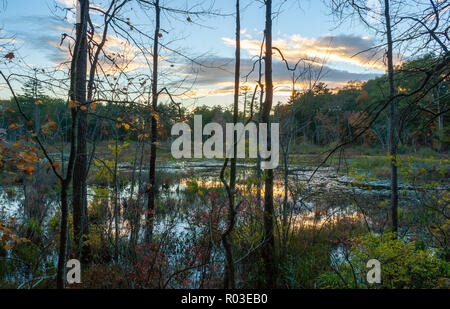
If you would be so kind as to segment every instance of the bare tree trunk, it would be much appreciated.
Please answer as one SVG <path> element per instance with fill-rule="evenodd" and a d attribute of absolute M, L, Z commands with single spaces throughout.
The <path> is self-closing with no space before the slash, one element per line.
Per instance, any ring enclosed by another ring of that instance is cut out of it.
<path fill-rule="evenodd" d="M 83 260 L 83 244 L 86 240 L 86 234 L 88 233 L 87 222 L 87 186 L 86 182 L 87 176 L 87 165 L 88 161 L 87 152 L 87 129 L 88 125 L 87 116 L 87 110 L 80 109 L 77 127 L 77 147 L 73 177 L 72 189 L 73 191 L 73 217 L 74 231 L 75 253 L 78 259 Z M 86 84 L 87 62 L 87 23 L 89 11 L 89 0 L 78 0 L 80 8 L 80 15 L 76 25 L 76 31 L 78 43 L 78 48 L 76 67 L 72 75 L 74 85 L 73 88 L 73 100 L 77 102 L 81 106 L 86 107 Z"/>
<path fill-rule="evenodd" d="M 114 173 L 113 180 L 114 192 L 113 190 L 114 196 L 114 218 L 115 232 L 114 245 L 115 249 L 114 258 L 117 263 L 119 260 L 119 244 L 120 232 L 119 228 L 120 218 L 120 209 L 118 193 L 119 188 L 118 179 L 118 143 L 119 133 L 116 129 L 115 149 L 114 160 Z"/>
<path fill-rule="evenodd" d="M 258 123 L 257 127 L 258 137 L 259 135 L 259 123 L 261 123 L 262 110 L 263 106 L 264 90 L 264 86 L 262 82 L 262 58 L 264 44 L 265 40 L 265 35 L 263 39 L 263 44 L 261 45 L 259 59 L 258 83 L 260 90 L 259 104 L 258 117 L 257 121 Z M 256 171 L 257 187 L 256 200 L 259 208 L 261 201 L 262 174 L 261 167 L 261 158 L 259 150 L 258 153 L 257 154 Z M 259 141 L 259 137 L 257 140 L 257 150 L 260 146 Z"/>
<path fill-rule="evenodd" d="M 237 132 L 233 131 L 234 139 L 233 151 L 234 155 L 231 160 L 230 181 L 229 209 L 228 212 L 228 228 L 222 236 L 222 242 L 225 249 L 226 256 L 226 260 L 224 280 L 224 289 L 235 289 L 235 274 L 234 261 L 232 251 L 231 234 L 234 228 L 236 211 L 235 206 L 236 181 L 237 145 Z M 240 76 L 240 5 L 239 0 L 236 0 L 236 35 L 235 68 L 235 79 L 234 100 L 233 123 L 236 124 L 238 120 L 238 112 Z"/>
<path fill-rule="evenodd" d="M 288 206 L 289 192 L 289 158 L 291 147 L 292 140 L 296 141 L 295 140 L 296 129 L 292 130 L 294 126 L 295 118 L 295 110 L 294 112 L 295 102 L 294 100 L 295 96 L 295 79 L 293 75 L 292 101 L 291 112 L 288 121 L 286 139 L 286 143 L 283 148 L 284 178 L 284 195 L 282 215 L 281 242 L 282 247 L 280 261 L 284 260 L 287 252 L 288 232 L 289 227 L 288 220 L 288 212 L 289 204 Z"/>
<path fill-rule="evenodd" d="M 444 131 L 443 124 L 443 117 L 441 113 L 440 100 L 439 85 L 437 88 L 437 99 L 436 97 L 437 103 L 437 112 L 439 116 L 438 115 L 437 121 L 438 119 L 438 124 L 437 128 L 438 132 L 437 131 L 438 141 L 437 148 L 438 152 L 441 152 L 442 151 L 442 147 L 443 129 Z"/>
<path fill-rule="evenodd" d="M 266 288 L 274 288 L 276 285 L 276 269 L 274 252 L 275 248 L 273 226 L 274 215 L 273 200 L 273 191 L 274 173 L 272 168 L 265 171 L 264 179 L 265 181 L 264 204 L 264 243 L 262 247 L 262 256 L 264 261 L 266 277 Z M 273 101 L 272 59 L 272 0 L 266 0 L 266 20 L 265 35 L 266 39 L 265 62 L 265 77 L 266 95 L 262 115 L 262 122 L 267 123 L 269 128 L 270 114 Z M 267 137 L 269 147 L 271 147 L 270 132 Z"/>
<path fill-rule="evenodd" d="M 392 33 L 390 12 L 389 5 L 389 0 L 385 0 L 385 11 L 386 29 L 388 49 L 387 53 L 388 65 L 389 98 L 390 102 L 389 129 L 389 148 L 390 158 L 391 180 L 391 199 L 392 221 L 392 226 L 394 233 L 398 232 L 398 184 L 397 161 L 397 145 L 396 130 L 397 102 L 393 99 L 395 95 L 394 75 L 393 56 L 393 48 Z"/>
<path fill-rule="evenodd" d="M 245 90 L 244 99 L 243 115 L 243 119 L 246 119 L 246 115 L 247 103 L 247 90 Z"/>
<path fill-rule="evenodd" d="M 68 210 L 67 193 L 68 185 L 64 180 L 61 184 L 61 190 L 60 194 L 61 204 L 61 214 L 60 237 L 59 256 L 57 270 L 57 289 L 64 289 L 65 285 L 65 276 L 67 245 L 68 223 Z"/>
<path fill-rule="evenodd" d="M 146 237 L 146 242 L 152 242 L 153 232 L 155 204 L 155 183 L 157 139 L 157 119 L 158 89 L 158 54 L 160 29 L 160 11 L 159 0 L 155 0 L 155 17 L 156 23 L 154 36 L 153 57 L 152 98 L 151 134 L 151 148 L 150 155 L 149 178 L 149 182 L 147 190 L 148 200 L 147 218 Z"/>
<path fill-rule="evenodd" d="M 71 112 L 72 116 L 72 121 L 70 143 L 71 144 L 70 155 L 65 178 L 61 175 L 60 180 L 61 192 L 60 191 L 61 209 L 60 240 L 56 282 L 58 289 L 64 289 L 66 280 L 65 276 L 67 247 L 68 239 L 68 218 L 69 208 L 67 198 L 67 193 L 72 177 L 76 151 L 76 134 L 77 116 L 77 112 L 74 107 Z M 76 64 L 77 58 L 76 51 L 72 60 L 72 72 Z M 73 94 L 73 90 L 71 90 L 71 97 Z"/>
<path fill-rule="evenodd" d="M 137 199 L 136 204 L 136 224 L 134 227 L 134 239 L 136 243 L 134 244 L 137 244 L 139 240 L 139 233 L 141 226 L 141 209 L 145 209 L 145 202 L 143 201 L 141 207 L 141 201 Z M 144 161 L 146 143 L 145 140 L 142 141 L 139 165 L 138 180 L 138 196 L 140 196 L 143 189 L 142 188 L 142 169 Z"/>
<path fill-rule="evenodd" d="M 61 218 L 59 255 L 57 269 L 57 279 L 56 277 L 57 288 L 62 289 L 65 287 L 65 281 L 66 259 L 68 240 L 68 216 L 69 208 L 67 198 L 67 193 L 72 177 L 76 159 L 77 151 L 77 128 L 78 124 L 77 120 L 79 107 L 73 106 L 71 109 L 72 119 L 70 143 L 71 147 L 69 160 L 65 177 L 61 176 L 60 181 L 61 191 L 60 195 L 61 201 Z M 86 49 L 87 49 L 85 33 L 86 33 L 86 27 L 87 13 L 89 8 L 87 0 L 79 0 L 80 10 L 81 13 L 77 22 L 77 33 L 71 66 L 71 79 L 70 92 L 69 96 L 72 101 L 79 102 L 80 98 L 85 98 L 86 66 Z M 83 72 L 80 75 L 79 71 Z"/>
<path fill-rule="evenodd" d="M 135 233 L 138 222 L 140 215 L 138 211 L 138 200 L 134 198 L 134 189 L 136 182 L 136 168 L 138 160 L 138 156 L 140 151 L 142 141 L 140 140 L 136 143 L 135 154 L 133 164 L 131 180 L 131 186 L 130 193 L 128 201 L 128 211 L 130 220 L 131 230 L 130 232 L 129 249 L 133 259 L 135 258 L 135 247 L 137 243 L 137 238 Z"/>

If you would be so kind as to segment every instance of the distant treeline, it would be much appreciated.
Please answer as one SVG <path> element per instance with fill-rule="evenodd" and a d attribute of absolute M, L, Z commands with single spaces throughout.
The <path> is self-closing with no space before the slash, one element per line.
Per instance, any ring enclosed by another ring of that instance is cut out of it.
<path fill-rule="evenodd" d="M 349 82 L 347 86 L 333 91 L 328 89 L 325 84 L 319 83 L 310 91 L 303 93 L 294 99 L 296 123 L 299 127 L 300 132 L 296 135 L 302 137 L 305 142 L 322 145 L 350 140 L 364 128 L 369 127 L 358 141 L 369 145 L 378 144 L 387 147 L 388 123 L 388 115 L 387 110 L 382 110 L 376 120 L 372 121 L 388 99 L 388 87 L 387 74 L 363 83 L 357 82 Z M 450 104 L 449 93 L 449 81 L 438 83 L 432 90 L 425 93 L 420 91 L 412 95 L 408 95 L 420 88 L 425 76 L 426 69 L 433 65 L 435 58 L 430 55 L 416 60 L 407 62 L 396 68 L 395 80 L 397 92 L 400 96 L 397 100 L 399 104 L 399 115 L 396 127 L 400 144 L 414 146 L 419 145 L 431 147 L 441 150 L 448 148 L 449 140 L 448 109 Z M 277 106 L 276 112 L 283 120 L 283 113 L 286 113 L 286 106 Z M 433 85 L 434 78 L 430 78 L 428 84 Z"/>
<path fill-rule="evenodd" d="M 387 147 L 388 122 L 386 110 L 381 111 L 375 121 L 371 122 L 380 109 L 387 100 L 388 89 L 387 76 L 384 75 L 366 82 L 353 81 L 338 89 L 329 89 L 326 84 L 319 82 L 309 90 L 297 93 L 286 103 L 280 103 L 275 107 L 272 120 L 282 122 L 293 110 L 295 114 L 294 128 L 297 141 L 317 145 L 327 145 L 349 140 L 365 128 L 370 126 L 355 143 Z M 417 93 L 412 96 L 406 95 L 398 99 L 400 113 L 396 126 L 401 145 L 425 146 L 444 151 L 448 149 L 449 139 L 448 109 L 450 104 L 449 96 L 449 80 L 438 84 L 428 93 Z M 10 141 L 14 141 L 17 136 L 22 136 L 27 127 L 41 128 L 40 133 L 46 136 L 46 141 L 50 143 L 64 142 L 70 130 L 70 105 L 68 101 L 43 95 L 38 82 L 32 80 L 25 85 L 19 100 L 22 110 L 33 120 L 33 124 L 24 122 L 13 101 L 1 100 L 0 121 L 1 134 L 7 134 Z M 153 110 L 143 103 L 117 102 L 98 102 L 90 112 L 88 130 L 88 135 L 92 141 L 108 140 L 117 136 L 121 139 L 135 140 L 148 137 L 149 129 L 148 120 Z M 190 111 L 173 105 L 164 103 L 159 105 L 158 127 L 160 141 L 169 141 L 171 125 L 179 121 L 187 121 L 193 128 L 193 115 L 202 115 L 203 124 L 214 122 L 223 123 L 232 122 L 232 112 L 230 108 L 219 106 L 199 106 Z M 436 59 L 429 55 L 403 64 L 396 68 L 396 85 L 398 94 L 407 94 L 419 88 L 424 76 L 423 69 L 432 64 Z M 240 104 L 247 110 L 241 112 L 241 120 L 251 114 L 249 96 L 245 96 Z M 255 98 L 253 114 L 256 121 L 259 113 L 259 100 Z M 47 123 L 54 124 L 51 131 Z"/>

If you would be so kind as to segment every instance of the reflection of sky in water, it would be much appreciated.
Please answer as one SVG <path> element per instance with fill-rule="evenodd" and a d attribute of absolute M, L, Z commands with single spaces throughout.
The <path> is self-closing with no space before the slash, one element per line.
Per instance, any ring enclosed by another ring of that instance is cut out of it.
<path fill-rule="evenodd" d="M 300 168 L 291 165 L 289 178 L 290 184 L 304 184 L 306 198 L 302 197 L 302 201 L 296 201 L 295 210 L 294 226 L 306 226 L 327 224 L 337 220 L 343 216 L 357 219 L 360 215 L 358 211 L 347 202 L 342 205 L 332 207 L 327 210 L 329 213 L 322 214 L 318 220 L 315 216 L 316 204 L 322 205 L 333 193 L 341 196 L 354 194 L 363 195 L 375 200 L 387 198 L 391 192 L 387 188 L 389 180 L 366 180 L 363 184 L 372 186 L 372 191 L 365 187 L 353 187 L 348 185 L 354 181 L 351 177 L 339 175 L 331 168 L 320 168 L 309 183 L 308 182 L 314 167 Z M 218 177 L 223 164 L 221 160 L 207 160 L 205 161 L 170 161 L 158 166 L 157 171 L 169 176 L 174 174 L 182 176 L 173 180 L 168 187 L 159 191 L 159 197 L 164 201 L 172 200 L 182 204 L 185 196 L 183 193 L 191 181 L 195 181 L 198 187 L 209 188 L 219 188 L 223 186 Z M 23 205 L 24 194 L 22 186 L 0 186 L 0 215 L 16 216 L 23 214 Z M 253 171 L 255 163 L 238 164 L 239 177 L 246 183 L 247 176 L 255 177 Z M 166 217 L 160 216 L 155 224 L 156 230 L 161 231 L 173 224 L 173 218 L 168 214 Z M 284 184 L 276 179 L 274 186 L 274 199 L 282 204 L 284 196 Z M 177 234 L 182 234 L 188 224 L 180 217 L 173 227 Z M 119 200 L 125 200 L 129 198 L 131 191 L 131 184 L 128 184 L 119 191 Z M 256 186 L 249 187 L 245 184 L 237 184 L 238 188 L 246 194 L 252 194 L 256 196 Z M 132 172 L 132 167 L 126 163 L 120 163 L 119 170 L 121 174 L 128 174 Z M 88 203 L 92 202 L 96 193 L 92 186 L 88 186 Z M 126 225 L 119 227 L 123 234 L 127 233 Z M 134 195 L 139 191 L 137 180 L 134 189 Z M 145 203 L 145 196 L 141 196 L 141 203 Z M 308 194 L 315 195 L 315 199 L 310 199 Z M 289 194 L 288 201 L 292 205 L 292 198 Z M 317 194 L 321 195 L 321 200 L 317 200 Z M 136 178 L 140 172 L 136 170 L 135 174 Z M 113 206 L 109 203 L 111 214 Z M 57 200 L 52 206 L 58 206 Z M 262 186 L 262 196 L 264 193 L 264 186 Z"/>
<path fill-rule="evenodd" d="M 182 192 L 190 181 L 195 180 L 199 186 L 208 188 L 219 187 L 223 185 L 218 177 L 223 161 L 215 160 L 208 160 L 204 161 L 178 161 L 168 162 L 163 165 L 158 166 L 158 170 L 168 174 L 185 173 L 192 174 L 192 177 L 185 177 L 171 184 L 168 189 L 159 191 L 162 198 L 170 198 L 181 199 L 179 193 Z M 318 170 L 316 175 L 309 184 L 311 186 L 319 186 L 325 189 L 356 190 L 369 193 L 367 189 L 361 189 L 350 188 L 345 185 L 353 180 L 345 176 L 337 176 L 328 169 Z M 10 214 L 15 214 L 20 213 L 23 201 L 23 188 L 20 186 L 2 186 L 0 189 L 0 210 Z M 302 171 L 294 168 L 289 181 L 305 183 L 313 172 L 309 170 Z M 282 198 L 284 194 L 284 186 L 277 181 L 274 186 L 274 198 Z M 130 195 L 131 185 L 128 184 L 126 187 L 120 190 L 119 194 L 121 198 L 125 198 Z M 119 169 L 123 174 L 131 171 L 130 165 L 125 164 L 121 164 Z M 251 193 L 245 185 L 238 185 L 243 192 L 256 194 L 256 188 L 253 186 Z M 88 186 L 88 202 L 92 201 L 95 193 L 92 187 Z M 256 164 L 250 163 L 238 164 L 238 167 L 245 168 L 254 168 Z M 386 181 L 371 182 L 370 185 L 388 185 Z M 136 181 L 134 192 L 138 192 L 138 185 Z M 383 192 L 378 190 L 377 193 L 389 194 L 389 191 Z M 13 194 L 9 195 L 8 191 L 13 191 Z M 261 192 L 264 193 L 264 187 Z"/>

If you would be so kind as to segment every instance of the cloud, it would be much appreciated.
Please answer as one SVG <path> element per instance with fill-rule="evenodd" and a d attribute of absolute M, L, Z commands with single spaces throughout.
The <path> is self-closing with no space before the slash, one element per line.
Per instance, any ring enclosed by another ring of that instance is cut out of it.
<path fill-rule="evenodd" d="M 299 35 L 293 35 L 275 39 L 273 45 L 281 50 L 284 56 L 292 67 L 301 58 L 309 58 L 298 66 L 296 74 L 301 74 L 307 65 L 313 76 L 321 75 L 321 80 L 331 87 L 341 86 L 352 80 L 359 80 L 363 81 L 374 78 L 379 75 L 379 69 L 384 69 L 383 64 L 374 60 L 380 55 L 367 53 L 354 55 L 363 50 L 369 49 L 375 44 L 370 38 L 351 35 L 327 35 L 316 38 L 306 38 Z M 162 71 L 161 83 L 172 83 L 176 86 L 177 82 L 185 79 L 185 85 L 195 81 L 193 88 L 186 92 L 188 97 L 219 96 L 232 94 L 234 90 L 234 58 L 214 56 L 200 58 L 195 60 L 203 65 L 188 63 L 177 63 L 173 68 L 169 66 L 169 62 L 163 61 L 161 65 Z M 15 28 L 16 37 L 35 53 L 41 53 L 54 65 L 70 59 L 67 45 L 70 40 L 66 39 L 65 43 L 60 47 L 61 33 L 73 34 L 74 25 L 64 20 L 53 17 L 43 16 L 25 16 L 8 20 L 7 24 L 20 26 Z M 106 53 L 113 56 L 117 65 L 126 72 L 137 71 L 148 67 L 145 59 L 140 50 L 125 40 L 113 35 L 109 35 L 105 49 Z M 257 77 L 257 66 L 255 57 L 260 51 L 260 41 L 253 40 L 247 29 L 242 29 L 242 49 L 248 53 L 241 60 L 241 77 L 243 81 L 248 73 L 247 82 L 242 84 L 255 88 Z M 288 71 L 279 54 L 274 52 L 273 73 L 276 95 L 288 95 L 291 90 L 291 83 L 292 73 Z M 110 63 L 102 67 L 106 73 L 117 71 L 115 67 Z M 227 45 L 234 45 L 234 39 L 223 38 L 223 42 Z M 301 79 L 298 83 L 298 89 L 302 88 L 307 81 Z M 61 3 L 67 4 L 73 0 L 57 0 Z M 322 59 L 326 59 L 327 63 L 322 66 Z M 108 62 L 104 57 L 101 61 Z"/>
<path fill-rule="evenodd" d="M 58 63 L 66 59 L 65 52 L 59 45 L 62 32 L 70 33 L 72 30 L 72 25 L 61 19 L 54 17 L 39 15 L 35 15 L 31 16 L 24 16 L 12 18 L 8 18 L 6 23 L 11 30 L 8 32 L 14 33 L 14 37 L 24 43 L 24 48 L 33 54 L 37 53 L 42 54 L 53 63 Z"/>
<path fill-rule="evenodd" d="M 15 37 L 26 44 L 24 46 L 31 55 L 38 54 L 45 57 L 51 64 L 57 65 L 70 60 L 69 44 L 73 47 L 74 41 L 67 37 L 61 45 L 61 34 L 67 34 L 74 37 L 74 25 L 65 20 L 53 17 L 34 15 L 32 16 L 24 16 L 8 20 L 7 24 L 14 28 Z M 134 71 L 146 66 L 145 60 L 139 49 L 132 45 L 124 39 L 114 35 L 108 34 L 104 50 L 115 63 L 114 65 L 108 60 L 101 55 L 101 61 L 106 62 L 104 69 L 107 74 L 116 71 L 118 65 L 125 72 Z M 97 42 L 101 42 L 101 33 L 97 31 L 95 39 Z"/>
<path fill-rule="evenodd" d="M 75 0 L 54 0 L 57 2 L 64 5 L 73 7 L 75 4 Z"/>
<path fill-rule="evenodd" d="M 195 90 L 190 92 L 190 96 L 220 95 L 231 94 L 234 90 L 233 86 L 234 74 L 234 58 L 217 57 L 212 56 L 197 60 L 202 65 L 185 64 L 178 74 L 187 76 L 195 80 Z M 310 61 L 307 61 L 298 65 L 295 76 L 303 76 L 298 79 L 296 86 L 298 90 L 306 87 L 310 79 L 305 75 L 306 71 L 313 81 L 318 78 L 327 84 L 331 87 L 336 87 L 341 86 L 352 80 L 357 80 L 364 81 L 380 76 L 376 73 L 355 73 L 343 70 L 339 70 L 323 64 L 319 62 L 314 63 Z M 275 91 L 280 95 L 284 94 L 289 95 L 292 89 L 292 72 L 287 70 L 285 63 L 279 60 L 275 59 L 272 67 Z M 241 61 L 241 79 L 246 86 L 255 87 L 258 76 L 258 66 L 256 59 L 244 58 Z"/>
<path fill-rule="evenodd" d="M 370 69 L 385 70 L 384 64 L 380 61 L 381 55 L 371 48 L 375 46 L 375 42 L 369 38 L 352 35 L 340 34 L 342 35 L 326 35 L 315 38 L 307 38 L 297 34 L 294 35 L 273 39 L 273 46 L 279 48 L 286 59 L 291 62 L 295 63 L 298 59 L 306 57 L 317 57 L 323 59 L 327 59 L 331 65 L 340 63 L 349 64 L 362 68 Z M 261 42 L 257 40 L 247 39 L 241 40 L 241 48 L 247 51 L 251 56 L 255 56 L 259 55 L 261 47 Z M 234 39 L 224 37 L 223 40 L 227 45 L 234 46 L 235 43 Z M 275 58 L 281 59 L 280 53 L 274 53 Z"/>
<path fill-rule="evenodd" d="M 371 50 L 375 43 L 370 38 L 344 34 L 342 35 L 326 35 L 315 38 L 306 38 L 299 35 L 293 35 L 274 39 L 273 46 L 279 48 L 292 69 L 299 59 L 305 59 L 298 64 L 295 76 L 300 76 L 296 84 L 296 91 L 307 88 L 310 80 L 318 79 L 332 88 L 343 86 L 349 81 L 365 81 L 380 76 L 380 71 L 385 69 L 384 64 L 379 61 L 381 55 Z M 179 74 L 195 79 L 195 89 L 189 92 L 190 96 L 196 97 L 209 96 L 219 96 L 232 94 L 234 90 L 233 84 L 234 76 L 234 58 L 212 56 L 199 59 L 200 65 L 184 65 Z M 241 58 L 241 80 L 247 80 L 242 83 L 253 88 L 256 86 L 258 66 L 256 61 L 260 53 L 261 41 L 251 39 L 250 34 L 243 30 L 242 35 L 249 35 L 246 39 L 241 40 L 241 48 L 248 53 L 248 57 Z M 279 96 L 290 95 L 292 88 L 292 72 L 286 69 L 286 64 L 278 52 L 274 50 L 273 73 L 275 95 Z M 228 38 L 222 38 L 225 44 L 231 46 L 235 45 L 234 39 Z M 367 50 L 368 52 L 360 53 Z"/>

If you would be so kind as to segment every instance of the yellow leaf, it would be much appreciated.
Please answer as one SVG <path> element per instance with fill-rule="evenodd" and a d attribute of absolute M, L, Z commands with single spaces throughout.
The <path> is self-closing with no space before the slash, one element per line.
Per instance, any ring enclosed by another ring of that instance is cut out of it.
<path fill-rule="evenodd" d="M 69 102 L 69 106 L 71 109 L 75 108 L 78 104 L 78 102 L 71 100 Z"/>

